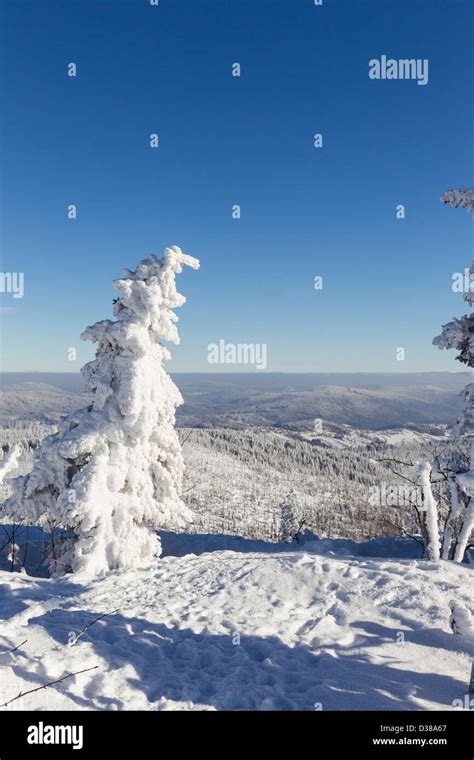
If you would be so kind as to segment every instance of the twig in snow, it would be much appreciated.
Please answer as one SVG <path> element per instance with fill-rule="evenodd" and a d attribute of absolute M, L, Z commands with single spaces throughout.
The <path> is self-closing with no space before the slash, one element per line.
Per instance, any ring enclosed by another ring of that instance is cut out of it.
<path fill-rule="evenodd" d="M 105 617 L 114 614 L 119 611 L 119 608 L 102 614 L 98 617 L 87 624 L 79 633 L 71 644 L 72 647 L 84 633 L 94 624 Z"/>
<path fill-rule="evenodd" d="M 79 671 L 73 673 L 69 673 L 56 680 L 47 683 L 43 685 L 27 691 L 21 692 L 15 697 L 0 705 L 0 707 L 6 707 L 11 703 L 22 697 L 27 695 L 49 687 L 59 683 L 69 678 L 98 668 L 99 665 Z"/>
<path fill-rule="evenodd" d="M 24 644 L 26 644 L 28 640 L 25 640 L 12 649 L 5 652 L 0 653 L 0 654 L 4 655 L 5 654 L 10 654 L 16 651 L 21 648 Z"/>

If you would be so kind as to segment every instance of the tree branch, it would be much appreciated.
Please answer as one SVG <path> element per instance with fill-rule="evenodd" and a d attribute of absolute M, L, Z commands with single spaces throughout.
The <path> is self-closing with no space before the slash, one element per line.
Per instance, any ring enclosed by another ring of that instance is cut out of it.
<path fill-rule="evenodd" d="M 119 611 L 119 608 L 102 614 L 98 617 L 87 624 L 79 633 L 74 640 L 70 645 L 70 646 L 74 645 L 83 634 L 94 624 L 107 616 L 114 614 Z"/>
<path fill-rule="evenodd" d="M 49 687 L 59 683 L 71 677 L 87 672 L 97 669 L 99 665 L 72 673 L 68 673 L 60 678 L 30 690 L 24 692 L 20 692 L 17 696 L 0 705 L 0 707 L 5 707 L 24 696 L 38 691 Z"/>
<path fill-rule="evenodd" d="M 18 645 L 12 649 L 5 652 L 0 653 L 1 655 L 10 654 L 16 651 L 22 647 L 23 645 L 27 643 L 28 639 L 26 640 L 25 640 Z"/>

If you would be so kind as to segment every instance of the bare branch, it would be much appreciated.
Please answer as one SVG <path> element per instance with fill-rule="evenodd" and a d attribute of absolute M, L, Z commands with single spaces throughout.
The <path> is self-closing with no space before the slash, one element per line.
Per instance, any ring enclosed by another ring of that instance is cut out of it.
<path fill-rule="evenodd" d="M 98 617 L 87 624 L 79 633 L 74 640 L 71 645 L 74 645 L 83 634 L 94 624 L 107 616 L 114 614 L 119 611 L 119 608 L 102 614 Z"/>
<path fill-rule="evenodd" d="M 411 483 L 412 485 L 416 486 L 418 485 L 417 482 L 407 477 L 396 471 L 391 468 L 388 468 L 391 472 L 399 477 L 404 480 Z"/>
<path fill-rule="evenodd" d="M 0 707 L 5 707 L 17 700 L 27 695 L 49 687 L 59 683 L 71 677 L 87 672 L 97 669 L 99 667 L 98 665 L 86 669 L 67 674 L 58 679 L 47 683 L 43 685 L 27 691 L 21 692 L 15 697 L 0 705 Z"/>
<path fill-rule="evenodd" d="M 421 540 L 414 536 L 404 529 L 401 525 L 397 525 L 385 517 L 384 520 L 393 527 L 399 530 L 403 533 L 408 537 L 415 541 L 420 545 L 422 546 L 422 547 L 424 551 L 424 544 Z"/>
<path fill-rule="evenodd" d="M 407 462 L 390 457 L 386 458 L 374 459 L 374 461 L 383 462 L 387 461 L 396 463 L 397 464 L 401 464 L 406 466 L 415 467 L 414 463 L 411 462 Z"/>
<path fill-rule="evenodd" d="M 191 428 L 190 431 L 180 443 L 182 447 L 193 433 L 193 428 Z"/>
<path fill-rule="evenodd" d="M 12 649 L 5 652 L 0 653 L 0 655 L 10 654 L 16 651 L 22 647 L 22 646 L 28 642 L 28 638 L 27 640 L 25 640 L 18 645 Z"/>

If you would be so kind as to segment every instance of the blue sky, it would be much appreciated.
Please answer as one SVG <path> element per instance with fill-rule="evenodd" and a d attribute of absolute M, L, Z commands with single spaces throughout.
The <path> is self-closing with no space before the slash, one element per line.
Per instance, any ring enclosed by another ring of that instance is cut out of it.
<path fill-rule="evenodd" d="M 2 126 L 1 271 L 25 272 L 25 296 L 0 295 L 4 371 L 77 371 L 95 349 L 78 338 L 85 325 L 111 316 L 112 279 L 147 255 L 174 243 L 201 260 L 201 270 L 180 275 L 179 288 L 189 300 L 179 311 L 182 345 L 172 348 L 171 371 L 239 370 L 234 367 L 207 364 L 207 344 L 219 341 L 268 344 L 268 371 L 385 371 L 461 370 L 452 352 L 439 351 L 430 345 L 441 324 L 464 311 L 462 298 L 451 291 L 451 276 L 472 261 L 472 223 L 465 211 L 443 206 L 438 199 L 447 188 L 473 186 L 472 50 L 473 6 L 468 0 L 325 0 L 320 8 L 308 0 L 163 0 L 155 8 L 146 0 L 2 1 L 1 99 L 6 113 Z M 429 82 L 369 80 L 368 61 L 384 54 L 393 58 L 429 59 Z M 160 148 L 151 150 L 148 135 L 159 133 Z M 78 219 L 67 219 L 67 205 L 77 204 Z M 315 132 L 323 134 L 323 149 L 312 147 Z M 396 219 L 396 204 L 405 204 L 406 219 Z M 69 62 L 77 63 L 77 78 L 66 76 Z M 232 204 L 241 204 L 241 220 L 232 219 Z M 241 63 L 241 78 L 232 77 L 232 63 Z M 323 290 L 314 290 L 314 276 L 323 276 Z M 70 346 L 77 347 L 77 361 L 67 361 Z M 405 361 L 396 361 L 396 347 L 405 348 Z"/>

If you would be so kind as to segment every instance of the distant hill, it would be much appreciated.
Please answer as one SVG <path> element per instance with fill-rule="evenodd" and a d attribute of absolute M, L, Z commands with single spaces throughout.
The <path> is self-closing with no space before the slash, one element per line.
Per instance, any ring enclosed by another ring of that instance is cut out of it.
<path fill-rule="evenodd" d="M 178 423 L 183 426 L 244 428 L 249 426 L 276 427 L 303 432 L 313 430 L 315 418 L 328 424 L 347 425 L 363 430 L 383 430 L 389 428 L 402 428 L 426 430 L 426 425 L 440 425 L 452 421 L 462 404 L 459 392 L 472 378 L 470 372 L 454 373 L 378 374 L 358 373 L 354 374 L 214 373 L 175 374 L 173 378 L 181 389 L 185 402 L 178 412 Z M 84 404 L 82 377 L 77 373 L 5 373 L 0 376 L 0 420 L 24 419 L 51 422 Z"/>
<path fill-rule="evenodd" d="M 239 428 L 248 426 L 281 427 L 292 430 L 308 431 L 314 429 L 314 420 L 319 419 L 330 424 L 345 424 L 356 428 L 373 430 L 400 427 L 417 429 L 428 424 L 446 424 L 454 418 L 463 403 L 459 393 L 472 377 L 469 372 L 457 373 L 377 374 L 268 374 L 176 375 L 175 379 L 183 394 L 185 403 L 179 412 L 180 424 L 192 426 L 218 426 Z"/>
<path fill-rule="evenodd" d="M 28 421 L 39 420 L 43 422 L 53 423 L 58 421 L 62 416 L 79 408 L 85 404 L 86 398 L 75 394 L 69 393 L 56 387 L 40 382 L 23 382 L 0 390 L 0 422 L 15 421 L 19 420 Z"/>

